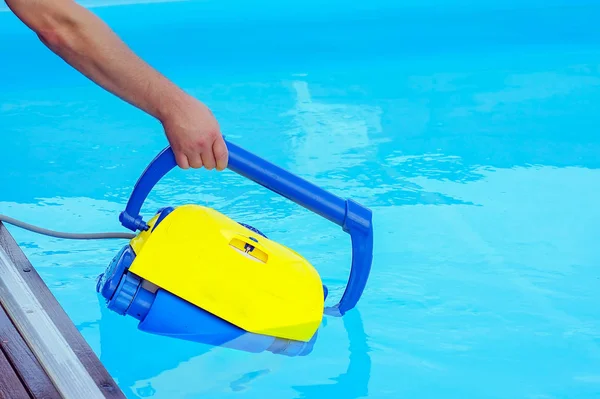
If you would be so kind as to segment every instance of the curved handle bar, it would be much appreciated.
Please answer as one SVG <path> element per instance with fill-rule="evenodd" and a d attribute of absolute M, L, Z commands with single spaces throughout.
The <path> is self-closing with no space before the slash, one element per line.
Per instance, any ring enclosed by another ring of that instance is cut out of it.
<path fill-rule="evenodd" d="M 364 291 L 371 269 L 373 246 L 372 212 L 353 200 L 344 200 L 295 175 L 294 175 L 225 140 L 229 153 L 228 169 L 233 171 L 279 194 L 340 226 L 351 236 L 352 250 L 352 264 L 348 283 L 340 302 L 336 305 L 325 310 L 328 315 L 342 315 L 355 306 Z M 123 226 L 133 231 L 148 229 L 148 225 L 144 222 L 140 212 L 143 203 L 156 183 L 177 165 L 173 152 L 170 146 L 156 156 L 144 171 L 135 186 L 124 211 L 120 214 L 119 219 Z"/>

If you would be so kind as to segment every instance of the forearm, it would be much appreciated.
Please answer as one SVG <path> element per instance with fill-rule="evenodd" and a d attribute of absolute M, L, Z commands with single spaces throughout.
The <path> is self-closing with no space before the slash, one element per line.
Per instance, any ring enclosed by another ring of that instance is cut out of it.
<path fill-rule="evenodd" d="M 203 103 L 188 95 L 133 53 L 119 37 L 101 20 L 88 10 L 71 0 L 5 0 L 10 9 L 31 29 L 35 32 L 44 44 L 69 64 L 101 87 L 158 119 L 162 124 L 179 166 L 183 168 L 191 167 L 224 170 L 228 163 L 228 152 L 226 144 L 221 134 L 219 125 L 211 111 Z"/>
<path fill-rule="evenodd" d="M 33 1 L 12 0 L 6 2 L 24 22 L 34 31 L 45 45 L 69 64 L 100 86 L 133 105 L 162 121 L 187 96 L 180 89 L 133 53 L 123 41 L 101 20 L 88 10 L 74 2 L 61 0 Z"/>

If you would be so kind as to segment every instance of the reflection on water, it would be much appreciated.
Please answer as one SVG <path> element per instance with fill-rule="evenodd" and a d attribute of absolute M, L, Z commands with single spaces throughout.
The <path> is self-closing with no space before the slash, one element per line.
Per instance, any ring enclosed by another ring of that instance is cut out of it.
<path fill-rule="evenodd" d="M 356 308 L 348 313 L 343 317 L 343 323 L 348 336 L 349 347 L 348 366 L 345 372 L 335 377 L 329 377 L 329 381 L 334 381 L 334 383 L 321 384 L 305 386 L 295 386 L 295 389 L 301 394 L 299 398 L 307 399 L 328 398 L 341 398 L 354 399 L 368 396 L 369 390 L 369 382 L 371 374 L 371 359 L 369 354 L 370 350 L 368 340 L 359 311 Z"/>
<path fill-rule="evenodd" d="M 316 177 L 326 177 L 353 166 L 359 166 L 365 161 L 365 149 L 371 145 L 368 133 L 381 132 L 380 119 L 382 109 L 365 104 L 358 105 L 321 103 L 312 99 L 307 81 L 292 81 L 292 87 L 295 92 L 296 102 L 294 109 L 282 116 L 291 116 L 295 127 L 285 132 L 290 147 L 293 152 L 294 170 L 300 170 L 312 180 Z"/>

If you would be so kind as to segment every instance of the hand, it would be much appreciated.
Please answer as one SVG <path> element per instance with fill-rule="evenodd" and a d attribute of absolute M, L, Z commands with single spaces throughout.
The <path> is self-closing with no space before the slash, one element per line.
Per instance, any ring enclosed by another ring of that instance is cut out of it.
<path fill-rule="evenodd" d="M 175 156 L 178 166 L 184 169 L 205 167 L 210 170 L 215 168 L 220 171 L 224 170 L 228 164 L 228 151 L 217 122 L 211 111 L 202 103 L 193 97 L 185 95 L 182 101 L 175 101 L 170 104 L 171 108 L 161 121 L 167 137 Z"/>

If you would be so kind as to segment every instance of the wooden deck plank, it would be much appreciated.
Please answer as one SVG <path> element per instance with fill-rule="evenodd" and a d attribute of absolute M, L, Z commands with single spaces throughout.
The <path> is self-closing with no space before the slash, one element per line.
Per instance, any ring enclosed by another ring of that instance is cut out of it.
<path fill-rule="evenodd" d="M 4 353 L 29 393 L 33 398 L 56 399 L 61 399 L 61 396 L 30 349 L 14 326 L 3 308 L 0 305 L 0 347 Z"/>
<path fill-rule="evenodd" d="M 0 247 L 0 299 L 7 314 L 54 384 L 62 395 L 69 398 L 103 399 L 104 397 L 87 371 L 39 300 L 36 294 L 22 277 L 17 269 L 16 265 L 9 259 L 4 249 Z"/>
<path fill-rule="evenodd" d="M 125 399 L 125 396 L 83 337 L 79 332 L 68 316 L 19 247 L 4 225 L 0 221 L 0 245 L 9 259 L 17 268 L 18 272 L 39 301 L 70 347 L 104 396 L 108 399 Z"/>
<path fill-rule="evenodd" d="M 0 399 L 31 399 L 31 398 L 21 381 L 13 369 L 11 364 L 5 355 L 3 351 L 0 350 Z"/>

